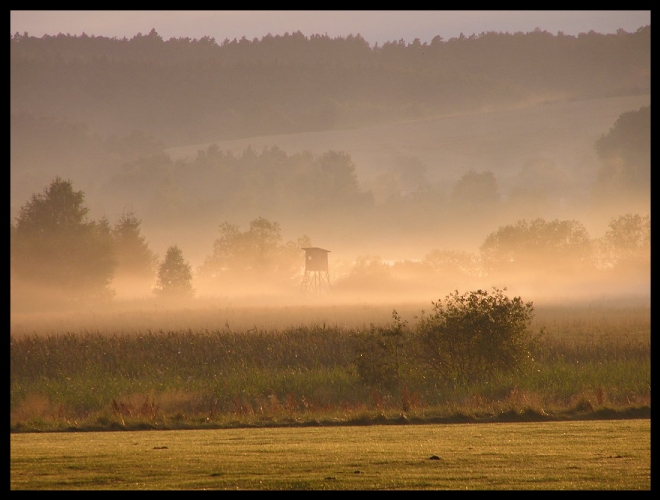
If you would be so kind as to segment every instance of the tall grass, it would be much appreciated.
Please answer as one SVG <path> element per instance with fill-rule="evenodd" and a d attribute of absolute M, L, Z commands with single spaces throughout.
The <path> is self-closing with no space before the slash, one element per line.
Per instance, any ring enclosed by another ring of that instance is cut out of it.
<path fill-rule="evenodd" d="M 88 426 L 110 428 L 142 422 L 157 426 L 190 426 L 227 422 L 253 423 L 281 419 L 304 421 L 324 419 L 347 420 L 387 414 L 425 417 L 452 413 L 483 414 L 531 409 L 542 414 L 571 409 L 621 408 L 650 405 L 650 313 L 646 308 L 591 308 L 545 309 L 536 314 L 533 327 L 544 330 L 529 371 L 503 375 L 488 383 L 452 387 L 411 359 L 398 387 L 388 392 L 367 386 L 356 373 L 356 345 L 366 329 L 344 321 L 331 327 L 324 323 L 271 328 L 250 327 L 242 331 L 226 327 L 159 330 L 141 329 L 103 329 L 61 332 L 35 331 L 10 334 L 10 427 L 15 430 L 43 429 Z"/>

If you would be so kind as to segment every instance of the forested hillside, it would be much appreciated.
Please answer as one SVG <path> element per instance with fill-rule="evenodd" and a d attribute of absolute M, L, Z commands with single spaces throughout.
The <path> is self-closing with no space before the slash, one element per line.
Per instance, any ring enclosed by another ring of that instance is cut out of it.
<path fill-rule="evenodd" d="M 40 116 L 53 116 L 88 125 L 93 133 L 124 135 L 136 130 L 163 141 L 168 147 L 240 137 L 350 127 L 379 121 L 471 111 L 559 99 L 577 99 L 646 93 L 650 90 L 650 26 L 633 33 L 603 35 L 592 32 L 573 37 L 540 31 L 525 33 L 489 33 L 445 40 L 438 35 L 430 44 L 395 42 L 372 47 L 359 35 L 333 39 L 322 35 L 305 36 L 300 32 L 251 40 L 177 39 L 163 40 L 155 31 L 123 40 L 98 37 L 58 35 L 38 39 L 16 33 L 10 38 L 11 114 L 30 113 Z"/>

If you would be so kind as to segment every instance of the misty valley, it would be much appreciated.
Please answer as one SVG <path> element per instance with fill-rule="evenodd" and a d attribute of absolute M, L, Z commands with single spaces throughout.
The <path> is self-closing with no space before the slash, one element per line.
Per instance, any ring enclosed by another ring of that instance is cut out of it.
<path fill-rule="evenodd" d="M 583 418 L 607 415 L 650 415 L 650 25 L 633 33 L 556 35 L 538 30 L 528 33 L 489 33 L 424 43 L 391 42 L 371 47 L 359 35 L 342 38 L 296 33 L 251 40 L 163 39 L 155 30 L 129 39 L 60 35 L 37 38 L 16 33 L 10 37 L 10 263 L 11 431 L 183 428 L 335 422 L 374 423 L 404 419 L 464 421 Z"/>
<path fill-rule="evenodd" d="M 163 39 L 154 31 L 128 39 L 62 35 L 38 38 L 17 34 L 11 36 L 11 288 L 13 309 L 34 309 L 43 297 L 142 299 L 156 296 L 158 269 L 174 246 L 195 297 L 298 299 L 305 276 L 303 246 L 328 249 L 330 287 L 335 301 L 431 301 L 454 290 L 488 289 L 496 285 L 534 300 L 579 299 L 620 294 L 647 296 L 650 292 L 650 26 L 634 33 L 563 35 L 537 31 L 529 33 L 486 33 L 425 44 L 396 42 L 370 47 L 359 35 L 341 38 L 295 33 L 252 40 Z M 57 218 L 73 217 L 69 228 Z"/>

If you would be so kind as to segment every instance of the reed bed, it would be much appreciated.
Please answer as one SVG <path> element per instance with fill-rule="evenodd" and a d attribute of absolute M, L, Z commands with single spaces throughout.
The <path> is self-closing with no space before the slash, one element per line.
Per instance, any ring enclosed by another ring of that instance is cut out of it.
<path fill-rule="evenodd" d="M 406 359 L 397 388 L 385 390 L 367 386 L 356 371 L 356 347 L 371 325 L 386 325 L 393 309 L 382 306 L 271 308 L 246 310 L 225 308 L 170 311 L 166 316 L 137 309 L 119 315 L 62 317 L 50 330 L 43 319 L 32 322 L 14 321 L 10 337 L 10 429 L 14 431 L 78 429 L 108 429 L 146 426 L 150 428 L 184 428 L 215 425 L 265 425 L 313 422 L 365 422 L 385 418 L 427 419 L 458 415 L 475 417 L 530 412 L 540 416 L 563 412 L 650 407 L 650 308 L 634 306 L 614 307 L 602 306 L 537 308 L 533 327 L 540 335 L 531 369 L 523 373 L 502 375 L 493 381 L 456 387 L 439 379 L 413 359 Z M 412 332 L 418 310 L 411 306 L 399 311 Z M 147 324 L 168 325 L 173 327 L 189 321 L 195 327 L 146 329 Z M 152 322 L 152 313 L 160 319 Z"/>

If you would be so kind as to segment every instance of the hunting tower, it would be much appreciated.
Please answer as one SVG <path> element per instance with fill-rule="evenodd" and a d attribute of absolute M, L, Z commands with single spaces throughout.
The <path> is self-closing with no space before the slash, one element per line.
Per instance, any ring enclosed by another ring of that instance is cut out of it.
<path fill-rule="evenodd" d="M 303 280 L 301 286 L 304 292 L 320 293 L 322 291 L 329 291 L 330 287 L 328 263 L 328 253 L 331 251 L 316 247 L 301 248 L 305 251 L 305 270 Z"/>

